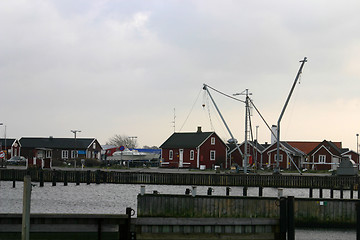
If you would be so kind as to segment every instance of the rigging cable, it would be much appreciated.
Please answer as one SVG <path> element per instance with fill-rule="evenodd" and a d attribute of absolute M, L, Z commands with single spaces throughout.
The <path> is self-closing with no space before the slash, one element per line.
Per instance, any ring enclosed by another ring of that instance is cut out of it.
<path fill-rule="evenodd" d="M 231 96 L 220 91 L 211 87 L 212 86 L 206 85 L 207 87 L 225 96 L 235 100 L 238 101 L 243 102 L 241 103 L 245 103 L 245 101 L 239 99 Z"/>
<path fill-rule="evenodd" d="M 196 99 L 191 109 L 184 122 L 179 131 L 180 131 L 180 133 L 183 128 L 189 117 L 193 110 L 195 105 L 198 100 L 199 96 L 200 96 L 201 92 L 202 89 L 201 89 L 198 94 Z"/>

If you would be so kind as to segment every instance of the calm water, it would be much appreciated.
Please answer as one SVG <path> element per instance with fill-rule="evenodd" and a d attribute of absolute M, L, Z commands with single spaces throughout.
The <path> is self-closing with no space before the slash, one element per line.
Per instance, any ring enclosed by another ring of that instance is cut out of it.
<path fill-rule="evenodd" d="M 125 214 L 126 207 L 130 207 L 136 210 L 136 198 L 140 191 L 140 185 L 104 184 L 99 185 L 93 184 L 89 185 L 83 184 L 77 186 L 71 182 L 67 187 L 59 183 L 56 187 L 52 187 L 51 183 L 45 183 L 44 187 L 40 188 L 36 182 L 32 189 L 31 198 L 31 213 L 87 213 L 110 214 Z M 16 188 L 12 188 L 12 182 L 0 182 L 0 213 L 22 213 L 22 206 L 23 182 L 16 182 Z M 356 239 L 356 232 L 352 230 L 318 230 L 296 229 L 296 240 L 318 239 L 322 240 L 349 239 Z M 175 186 L 153 185 L 146 185 L 146 193 L 151 193 L 155 190 L 164 194 L 184 194 L 186 188 L 191 188 L 191 186 Z M 283 189 L 283 196 L 308 197 L 309 192 L 308 189 Z M 272 188 L 264 188 L 263 193 L 264 196 L 277 197 L 279 190 Z M 231 190 L 231 196 L 242 196 L 243 187 L 233 187 Z M 213 195 L 225 195 L 225 187 L 214 187 Z M 206 195 L 208 187 L 204 186 L 197 186 L 197 195 Z M 248 188 L 248 196 L 258 196 L 258 188 Z M 344 191 L 344 198 L 350 198 L 350 191 Z M 339 199 L 339 191 L 334 191 L 334 197 Z M 323 191 L 324 197 L 329 197 L 329 191 Z M 314 191 L 313 196 L 318 198 L 318 192 Z M 353 198 L 357 198 L 356 192 Z"/>

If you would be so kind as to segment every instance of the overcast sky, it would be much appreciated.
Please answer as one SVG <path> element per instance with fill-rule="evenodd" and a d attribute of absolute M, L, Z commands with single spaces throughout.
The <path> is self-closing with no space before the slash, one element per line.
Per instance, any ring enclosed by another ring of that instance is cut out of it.
<path fill-rule="evenodd" d="M 0 69 L 1 87 L 0 104 L 2 112 L 0 119 L 7 127 L 7 138 L 19 138 L 24 136 L 57 137 L 73 137 L 71 129 L 81 130 L 77 137 L 96 137 L 102 145 L 115 134 L 137 136 L 139 145 L 160 146 L 172 133 L 175 107 L 175 131 L 194 131 L 201 125 L 204 131 L 216 131 L 224 140 L 230 137 L 202 88 L 203 82 L 228 94 L 239 93 L 248 88 L 255 104 L 270 125 L 276 124 L 303 57 L 309 57 L 281 123 L 281 140 L 316 141 L 329 140 L 343 142 L 343 146 L 356 150 L 356 134 L 360 132 L 360 1 L 331 1 L 325 0 L 279 1 L 210 1 L 175 1 L 167 0 L 151 1 L 31 0 L 0 0 Z M 211 92 L 236 138 L 240 141 L 244 140 L 244 104 Z M 258 125 L 258 137 L 260 142 L 270 141 L 270 134 L 255 111 L 252 120 L 252 126 Z M 4 126 L 0 132 L 4 134 Z"/>

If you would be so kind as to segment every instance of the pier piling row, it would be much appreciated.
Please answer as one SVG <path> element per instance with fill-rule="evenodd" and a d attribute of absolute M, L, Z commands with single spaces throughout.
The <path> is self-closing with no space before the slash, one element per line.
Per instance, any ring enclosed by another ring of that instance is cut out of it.
<path fill-rule="evenodd" d="M 75 183 L 78 185 L 81 183 L 89 184 L 94 183 L 99 184 L 103 183 L 124 184 L 143 184 L 176 185 L 213 186 L 224 186 L 229 187 L 233 186 L 254 187 L 308 188 L 316 189 L 351 190 L 360 190 L 359 186 L 360 180 L 358 176 L 319 176 L 281 175 L 237 174 L 215 174 L 211 173 L 207 174 L 185 173 L 135 172 L 111 171 L 93 170 L 95 171 L 67 170 L 51 170 L 33 169 L 29 170 L 23 169 L 0 169 L 0 180 L 5 181 L 22 181 L 25 175 L 30 175 L 33 182 L 40 182 L 40 187 L 45 182 L 50 182 L 54 185 L 61 181 L 65 186 L 69 183 Z"/>

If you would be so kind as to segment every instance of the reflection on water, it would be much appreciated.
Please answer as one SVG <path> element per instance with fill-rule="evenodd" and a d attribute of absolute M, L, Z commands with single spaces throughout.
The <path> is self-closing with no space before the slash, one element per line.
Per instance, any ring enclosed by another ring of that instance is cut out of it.
<path fill-rule="evenodd" d="M 136 206 L 137 196 L 140 192 L 140 185 L 118 184 L 103 184 L 99 185 L 93 184 L 90 185 L 82 184 L 78 186 L 71 182 L 67 187 L 60 183 L 54 188 L 51 183 L 45 183 L 45 186 L 40 188 L 38 183 L 33 183 L 36 185 L 32 188 L 31 199 L 31 213 L 76 213 L 111 214 L 125 214 L 126 207 L 130 207 L 136 210 Z M 0 213 L 22 213 L 22 206 L 23 182 L 16 182 L 16 188 L 12 188 L 12 182 L 0 182 Z M 352 230 L 312 230 L 296 229 L 296 240 L 307 239 L 326 239 L 330 240 L 341 239 L 356 239 L 356 232 Z M 146 193 L 151 193 L 155 190 L 164 194 L 184 194 L 186 189 L 192 186 L 146 185 Z M 283 189 L 283 196 L 308 197 L 309 193 L 309 189 Z M 277 197 L 278 193 L 278 189 L 270 188 L 263 188 L 263 196 L 273 197 Z M 232 187 L 230 196 L 242 196 L 243 192 L 243 187 Z M 214 190 L 213 195 L 226 195 L 226 187 L 213 187 Z M 197 195 L 206 195 L 208 187 L 204 186 L 197 186 Z M 248 188 L 248 196 L 258 196 L 258 188 Z M 330 190 L 323 190 L 323 197 L 330 197 Z M 344 198 L 350 198 L 350 191 L 344 191 Z M 334 197 L 339 199 L 340 195 L 339 191 L 334 191 Z M 319 197 L 318 193 L 315 189 L 312 197 Z M 357 198 L 357 193 L 354 191 L 354 198 Z"/>

